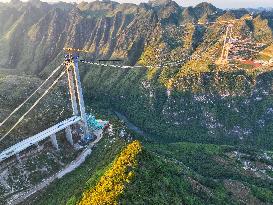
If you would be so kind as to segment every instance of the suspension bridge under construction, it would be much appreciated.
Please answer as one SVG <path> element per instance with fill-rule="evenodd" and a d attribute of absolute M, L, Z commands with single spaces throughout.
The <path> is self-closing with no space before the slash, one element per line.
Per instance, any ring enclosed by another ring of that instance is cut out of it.
<path fill-rule="evenodd" d="M 52 89 L 66 72 L 67 74 L 68 84 L 73 113 L 72 117 L 61 122 L 45 130 L 14 145 L 6 149 L 0 153 L 0 162 L 1 162 L 15 155 L 19 160 L 20 158 L 19 153 L 34 145 L 38 146 L 38 143 L 46 139 L 50 138 L 53 146 L 58 150 L 58 143 L 56 133 L 65 130 L 65 136 L 68 142 L 72 145 L 74 145 L 72 130 L 72 125 L 78 124 L 81 128 L 82 132 L 81 137 L 82 140 L 87 139 L 93 139 L 92 134 L 95 133 L 102 133 L 100 132 L 95 132 L 99 129 L 103 129 L 108 122 L 106 121 L 97 120 L 92 116 L 86 114 L 79 71 L 78 65 L 79 61 L 79 57 L 76 53 L 82 51 L 78 49 L 65 48 L 67 49 L 64 49 L 67 53 L 65 57 L 65 61 L 52 72 L 49 76 L 32 94 L 9 115 L 1 122 L 0 127 L 1 127 L 32 98 L 56 73 L 61 72 L 53 82 L 36 101 L 20 118 L 0 139 L 0 142 L 9 136 L 9 135 L 23 120 L 35 107 Z M 90 129 L 88 125 L 91 125 L 93 129 L 92 129 Z"/>

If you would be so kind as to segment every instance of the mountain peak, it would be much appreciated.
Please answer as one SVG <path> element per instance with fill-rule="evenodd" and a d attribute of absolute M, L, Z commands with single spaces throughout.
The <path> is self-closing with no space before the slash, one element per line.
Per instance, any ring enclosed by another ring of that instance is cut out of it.
<path fill-rule="evenodd" d="M 201 2 L 203 3 L 199 3 L 199 4 L 195 6 L 197 7 L 210 8 L 217 8 L 215 6 L 210 3 L 206 2 Z"/>
<path fill-rule="evenodd" d="M 201 3 L 194 7 L 194 10 L 197 17 L 200 18 L 204 16 L 210 15 L 214 14 L 217 10 L 217 8 L 211 4 L 206 2 L 202 2 L 204 3 Z"/>
<path fill-rule="evenodd" d="M 150 0 L 149 3 L 150 4 L 153 6 L 160 6 L 168 4 L 173 1 L 171 0 Z"/>
<path fill-rule="evenodd" d="M 217 10 L 217 8 L 213 5 L 209 3 L 205 2 L 203 2 L 195 6 L 196 9 L 201 9 L 205 11 L 213 11 L 213 12 Z"/>

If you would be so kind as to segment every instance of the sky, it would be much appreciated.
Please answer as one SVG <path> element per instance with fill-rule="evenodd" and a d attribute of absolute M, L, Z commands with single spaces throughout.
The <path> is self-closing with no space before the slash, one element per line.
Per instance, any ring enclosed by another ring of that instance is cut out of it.
<path fill-rule="evenodd" d="M 176 2 L 182 6 L 194 6 L 199 3 L 206 1 L 213 4 L 214 5 L 219 8 L 248 8 L 267 7 L 273 7 L 273 0 L 175 0 Z M 137 4 L 141 2 L 146 2 L 149 0 L 113 0 L 121 3 L 128 2 Z M 61 0 L 64 1 L 70 2 L 73 1 L 80 2 L 83 0 Z M 60 1 L 58 0 L 43 0 L 41 1 L 53 2 Z M 8 0 L 0 0 L 0 2 L 3 1 L 1 2 L 10 1 Z M 91 0 L 84 0 L 89 2 L 93 0 Z"/>

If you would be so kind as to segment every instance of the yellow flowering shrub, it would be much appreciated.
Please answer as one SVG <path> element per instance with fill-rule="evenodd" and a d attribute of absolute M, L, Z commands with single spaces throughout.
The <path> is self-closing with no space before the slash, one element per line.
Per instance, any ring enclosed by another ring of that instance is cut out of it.
<path fill-rule="evenodd" d="M 79 203 L 79 205 L 111 205 L 118 204 L 118 197 L 123 191 L 127 182 L 128 184 L 134 175 L 133 168 L 137 166 L 137 162 L 136 157 L 141 151 L 141 145 L 139 141 L 133 141 L 123 150 L 119 156 L 114 162 L 110 169 L 101 177 L 99 181 L 94 188 L 83 193 L 83 197 Z"/>

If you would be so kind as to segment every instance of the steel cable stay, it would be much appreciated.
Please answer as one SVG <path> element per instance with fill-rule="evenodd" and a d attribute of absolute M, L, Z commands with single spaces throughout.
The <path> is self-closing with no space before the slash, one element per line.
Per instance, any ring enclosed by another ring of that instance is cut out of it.
<path fill-rule="evenodd" d="M 49 87 L 37 100 L 21 117 L 14 125 L 4 136 L 0 138 L 0 142 L 6 138 L 14 129 L 25 117 L 31 110 L 35 108 L 38 103 L 46 96 L 49 92 L 57 83 L 66 72 L 67 71 L 62 71 L 61 73 Z"/>
<path fill-rule="evenodd" d="M 56 68 L 47 78 L 32 94 L 23 102 L 16 108 L 15 108 L 13 112 L 12 112 L 0 123 L 0 127 L 8 120 L 9 120 L 12 115 L 13 115 L 23 106 L 39 91 L 52 77 L 64 64 L 62 64 Z"/>
<path fill-rule="evenodd" d="M 110 64 L 106 64 L 93 62 L 92 61 L 80 60 L 81 64 L 82 63 L 93 65 L 102 66 L 108 67 L 121 68 L 132 68 L 136 66 L 123 66 Z"/>

